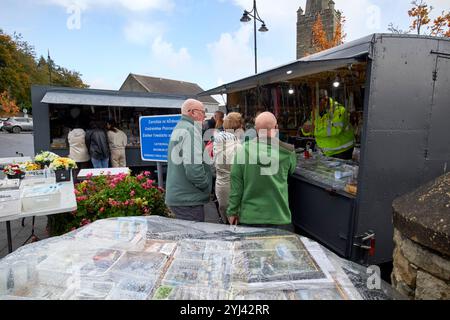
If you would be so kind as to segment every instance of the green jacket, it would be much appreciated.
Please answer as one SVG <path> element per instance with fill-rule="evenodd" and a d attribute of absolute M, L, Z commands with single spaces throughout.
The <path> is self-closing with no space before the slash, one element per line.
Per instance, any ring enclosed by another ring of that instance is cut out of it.
<path fill-rule="evenodd" d="M 183 116 L 175 128 L 170 140 L 168 152 L 168 164 L 166 184 L 166 205 L 175 207 L 180 206 L 196 206 L 203 205 L 209 202 L 212 185 L 212 175 L 210 165 L 203 162 L 203 155 L 204 147 L 202 135 L 202 128 L 195 124 L 191 118 Z"/>
<path fill-rule="evenodd" d="M 343 105 L 333 101 L 330 97 L 330 104 L 331 108 L 321 117 L 317 109 L 316 111 L 314 125 L 314 134 L 317 144 L 326 156 L 332 156 L 346 151 L 354 147 L 354 131 L 349 120 L 349 114 Z M 305 133 L 302 128 L 302 133 L 306 136 L 311 136 L 313 133 Z"/>
<path fill-rule="evenodd" d="M 238 151 L 235 157 L 231 172 L 231 189 L 227 214 L 229 216 L 239 216 L 240 223 L 247 224 L 260 224 L 285 225 L 291 223 L 291 214 L 288 201 L 288 186 L 287 182 L 288 176 L 294 173 L 297 165 L 297 158 L 293 146 L 280 142 L 274 138 L 273 142 L 278 142 L 279 148 L 274 147 L 275 144 L 261 140 L 257 138 L 245 143 L 243 148 Z M 268 154 L 273 161 L 271 167 Z"/>

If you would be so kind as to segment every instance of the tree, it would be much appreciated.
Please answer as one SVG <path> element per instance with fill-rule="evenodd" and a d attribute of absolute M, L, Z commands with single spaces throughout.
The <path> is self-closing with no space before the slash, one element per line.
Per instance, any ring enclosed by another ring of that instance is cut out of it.
<path fill-rule="evenodd" d="M 428 25 L 431 21 L 429 15 L 433 8 L 432 6 L 428 7 L 424 0 L 420 0 L 420 3 L 416 0 L 410 3 L 414 6 L 408 11 L 409 17 L 413 18 L 412 22 L 410 26 L 410 31 L 416 31 L 418 35 L 421 35 L 422 28 Z"/>
<path fill-rule="evenodd" d="M 340 16 L 340 20 L 337 24 L 335 32 L 331 39 L 329 39 L 324 28 L 320 14 L 318 14 L 315 22 L 312 29 L 312 42 L 314 50 L 313 53 L 323 51 L 339 45 L 343 43 L 346 35 L 343 31 L 343 27 L 346 21 L 344 16 Z"/>
<path fill-rule="evenodd" d="M 7 91 L 5 91 L 0 94 L 0 106 L 3 112 L 2 113 L 6 115 L 16 115 L 20 111 L 18 106 L 17 106 L 15 101 L 9 97 L 9 95 Z"/>
<path fill-rule="evenodd" d="M 413 7 L 408 11 L 408 16 L 412 19 L 411 24 L 408 31 L 403 31 L 397 26 L 392 23 L 389 24 L 388 29 L 390 31 L 393 33 L 402 34 L 407 34 L 413 32 L 419 35 L 425 35 L 445 37 L 450 37 L 450 11 L 442 11 L 442 14 L 433 20 L 429 17 L 434 8 L 430 6 L 423 0 L 419 2 L 416 0 L 411 3 Z"/>
<path fill-rule="evenodd" d="M 446 13 L 442 10 L 442 14 L 436 18 L 433 22 L 433 26 L 431 28 L 431 35 L 436 36 L 446 37 L 450 37 L 450 11 Z"/>
<path fill-rule="evenodd" d="M 69 70 L 56 64 L 50 59 L 46 60 L 41 56 L 38 60 L 33 47 L 22 39 L 22 35 L 15 33 L 11 36 L 4 33 L 0 28 L 0 92 L 8 92 L 8 96 L 18 106 L 20 110 L 25 109 L 31 110 L 31 85 L 35 84 L 46 85 L 52 85 L 83 88 L 89 87 L 81 80 L 81 74 L 75 71 Z"/>

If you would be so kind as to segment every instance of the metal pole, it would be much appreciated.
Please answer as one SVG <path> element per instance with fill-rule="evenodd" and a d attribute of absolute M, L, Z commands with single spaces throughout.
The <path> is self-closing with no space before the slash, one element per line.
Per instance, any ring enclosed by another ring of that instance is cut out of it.
<path fill-rule="evenodd" d="M 12 251 L 12 245 L 11 232 L 11 228 L 10 221 L 6 221 L 7 233 L 8 249 L 8 253 L 12 253 L 13 249 Z"/>
<path fill-rule="evenodd" d="M 163 167 L 161 162 L 157 162 L 158 181 L 158 185 L 160 188 L 164 188 L 163 173 Z"/>
<path fill-rule="evenodd" d="M 255 60 L 255 74 L 257 74 L 257 41 L 256 36 L 257 38 L 256 27 L 256 11 L 257 13 L 256 4 L 256 0 L 254 0 L 253 8 L 254 14 L 254 42 Z"/>

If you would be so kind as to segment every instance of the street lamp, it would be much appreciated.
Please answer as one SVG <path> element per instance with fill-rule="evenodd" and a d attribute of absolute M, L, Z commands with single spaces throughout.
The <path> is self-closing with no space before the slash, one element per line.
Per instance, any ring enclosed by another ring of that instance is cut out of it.
<path fill-rule="evenodd" d="M 243 16 L 241 17 L 240 21 L 246 23 L 246 22 L 250 22 L 253 17 L 254 23 L 254 44 L 255 66 L 255 74 L 257 74 L 257 46 L 256 25 L 256 21 L 262 22 L 261 23 L 261 27 L 257 30 L 260 32 L 265 32 L 269 31 L 264 21 L 261 19 L 257 10 L 256 4 L 256 0 L 254 0 L 253 3 L 253 9 L 250 11 L 244 10 Z"/>

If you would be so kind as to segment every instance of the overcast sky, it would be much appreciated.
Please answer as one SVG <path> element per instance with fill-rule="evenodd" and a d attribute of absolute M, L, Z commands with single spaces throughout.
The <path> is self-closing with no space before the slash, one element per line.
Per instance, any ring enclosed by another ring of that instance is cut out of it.
<path fill-rule="evenodd" d="M 58 64 L 82 73 L 84 81 L 93 88 L 118 89 L 129 73 L 134 73 L 194 82 L 207 89 L 254 74 L 253 41 L 253 24 L 244 24 L 239 21 L 244 9 L 251 9 L 253 1 L 247 0 L 0 0 L 0 27 L 7 33 L 20 32 L 26 41 L 35 46 L 37 54 L 46 56 L 49 48 L 53 60 Z M 266 33 L 258 33 L 259 70 L 269 69 L 295 60 L 297 11 L 299 7 L 305 8 L 305 0 L 257 0 L 257 6 L 270 31 Z M 349 41 L 377 32 L 386 32 L 390 21 L 404 29 L 408 29 L 409 21 L 407 11 L 410 6 L 410 0 L 335 0 L 337 9 L 342 10 L 347 19 L 345 30 Z M 435 8 L 433 16 L 450 7 L 448 0 L 427 0 Z"/>

